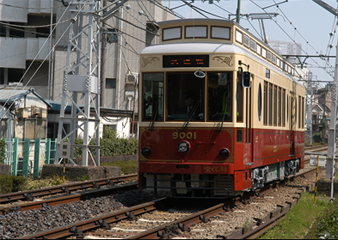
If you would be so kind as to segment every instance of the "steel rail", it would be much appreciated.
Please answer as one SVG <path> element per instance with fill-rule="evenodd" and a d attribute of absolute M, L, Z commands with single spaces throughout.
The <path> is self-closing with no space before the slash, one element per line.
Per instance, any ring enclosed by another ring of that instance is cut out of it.
<path fill-rule="evenodd" d="M 69 195 L 56 198 L 48 199 L 47 200 L 31 202 L 18 205 L 0 208 L 0 216 L 14 211 L 25 211 L 35 209 L 39 209 L 45 206 L 57 206 L 62 204 L 75 202 L 82 201 L 93 198 L 128 191 L 137 189 L 137 183 L 127 183 L 122 185 L 104 188 L 93 191 L 74 194 Z"/>
<path fill-rule="evenodd" d="M 111 223 L 117 222 L 126 219 L 133 219 L 137 215 L 156 210 L 158 205 L 162 204 L 168 198 L 163 198 L 154 201 L 142 204 L 132 207 L 115 212 L 98 216 L 88 220 L 79 221 L 79 222 L 65 226 L 60 227 L 49 230 L 31 235 L 21 236 L 20 235 L 20 239 L 58 239 L 68 237 L 74 235 L 79 237 L 83 237 L 83 232 L 86 231 L 98 228 L 102 228 L 107 229 Z"/>
<path fill-rule="evenodd" d="M 99 179 L 95 180 L 74 183 L 62 185 L 46 188 L 26 191 L 4 194 L 0 195 L 0 204 L 8 203 L 13 202 L 20 200 L 27 201 L 32 201 L 36 197 L 42 197 L 42 196 L 58 194 L 63 193 L 68 193 L 73 191 L 82 190 L 90 188 L 98 188 L 102 186 L 111 185 L 125 181 L 133 180 L 137 180 L 137 174 L 132 174 L 116 177 Z"/>
<path fill-rule="evenodd" d="M 216 215 L 222 212 L 229 210 L 229 206 L 241 202 L 245 201 L 248 197 L 244 196 L 239 198 L 238 197 L 231 200 L 226 201 L 225 203 L 219 204 L 209 208 L 197 213 L 160 226 L 137 234 L 129 237 L 126 239 L 155 239 L 170 238 L 170 228 L 177 228 L 183 231 L 188 230 L 190 226 L 203 222 L 206 223 L 211 217 Z M 285 179 L 285 183 L 296 178 L 300 177 L 306 174 L 312 173 L 316 169 L 312 169 L 295 176 L 290 176 Z M 263 193 L 270 191 L 273 184 L 268 186 L 263 190 L 258 192 Z M 285 209 L 281 211 L 280 215 L 283 216 L 286 214 Z M 253 195 L 249 193 L 249 198 Z M 258 221 L 263 223 L 263 220 Z M 279 212 L 277 210 L 275 214 Z"/>
<path fill-rule="evenodd" d="M 65 226 L 30 235 L 19 237 L 22 239 L 55 239 L 68 237 L 74 235 L 80 238 L 84 236 L 84 231 L 93 230 L 99 228 L 110 229 L 109 224 L 126 219 L 133 219 L 138 215 L 158 209 L 156 204 L 163 203 L 169 198 L 165 198 L 159 200 L 143 204 L 109 214 L 102 215 L 91 219 L 82 221 Z M 216 215 L 221 212 L 227 211 L 231 208 L 229 207 L 244 201 L 249 197 L 248 196 L 236 197 L 225 202 L 191 215 L 163 225 L 129 237 L 129 239 L 145 238 L 151 238 L 155 239 L 164 238 L 168 238 L 171 233 L 167 231 L 171 227 L 177 228 L 183 231 L 187 231 L 189 227 L 197 223 L 203 222 L 206 223 L 211 217 Z M 306 171 L 295 176 L 290 176 L 281 181 L 286 183 L 304 175 L 314 172 L 317 169 L 313 168 Z M 265 189 L 259 189 L 256 193 L 263 194 L 271 190 L 273 185 L 280 186 L 280 181 L 267 185 Z M 282 212 L 286 211 L 296 203 L 294 202 L 290 202 L 290 207 L 282 207 Z M 261 218 L 260 223 L 266 222 L 267 221 Z M 255 193 L 247 193 L 250 197 Z"/>

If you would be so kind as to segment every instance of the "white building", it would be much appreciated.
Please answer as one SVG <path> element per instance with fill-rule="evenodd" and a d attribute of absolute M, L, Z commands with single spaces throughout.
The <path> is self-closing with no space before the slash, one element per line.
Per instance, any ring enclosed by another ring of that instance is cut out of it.
<path fill-rule="evenodd" d="M 62 94 L 62 86 L 67 54 L 68 37 L 70 21 L 70 11 L 65 11 L 66 7 L 61 1 L 53 0 L 0 0 L 0 88 L 12 86 L 22 86 L 33 87 L 37 93 L 46 99 L 60 103 Z M 175 18 L 168 10 L 164 10 L 163 6 L 150 1 L 128 1 L 116 11 L 112 17 L 106 20 L 102 33 L 103 39 L 102 58 L 102 85 L 101 106 L 116 112 L 133 111 L 135 82 L 128 78 L 130 73 L 139 73 L 139 52 L 147 46 L 158 42 L 157 22 Z M 101 124 L 114 128 L 120 137 L 129 137 L 130 127 L 130 118 L 122 117 L 103 117 Z M 58 116 L 50 114 L 48 125 L 48 138 L 56 138 Z M 117 0 L 101 1 L 101 7 L 108 6 L 107 11 L 116 5 Z M 56 27 L 52 34 L 52 41 L 48 40 L 51 30 L 55 25 Z M 64 4 L 71 0 L 63 0 Z M 137 120 L 137 107 L 135 111 Z M 136 94 L 136 102 L 138 97 Z"/>

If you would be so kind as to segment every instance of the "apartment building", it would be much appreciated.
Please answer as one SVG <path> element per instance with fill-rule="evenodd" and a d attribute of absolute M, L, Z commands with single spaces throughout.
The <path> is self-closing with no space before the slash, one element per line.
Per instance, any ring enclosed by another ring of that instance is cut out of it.
<path fill-rule="evenodd" d="M 66 62 L 70 19 L 71 15 L 66 6 L 72 0 L 22 0 L 18 1 L 6 0 L 0 0 L 0 88 L 16 87 L 21 88 L 34 88 L 38 94 L 55 105 L 62 100 L 62 86 Z M 139 58 L 138 53 L 147 46 L 159 42 L 156 22 L 174 19 L 173 15 L 161 5 L 152 1 L 134 0 L 125 3 L 109 18 L 104 23 L 101 34 L 102 77 L 101 81 L 102 85 L 101 106 L 115 114 L 106 115 L 115 117 L 103 117 L 101 122 L 102 128 L 105 126 L 113 128 L 121 137 L 129 137 L 130 127 L 130 119 L 125 117 L 127 111 L 133 111 L 134 101 L 139 98 L 135 92 L 135 80 L 131 75 L 137 76 L 139 69 Z M 55 138 L 58 120 L 57 113 L 49 114 L 47 137 Z M 101 7 L 108 6 L 107 11 L 115 6 L 119 2 L 115 0 L 101 0 Z M 120 119 L 119 110 L 123 113 Z M 137 118 L 137 102 L 136 105 L 136 120 Z M 81 104 L 81 95 L 78 100 Z M 51 34 L 51 40 L 47 37 Z"/>

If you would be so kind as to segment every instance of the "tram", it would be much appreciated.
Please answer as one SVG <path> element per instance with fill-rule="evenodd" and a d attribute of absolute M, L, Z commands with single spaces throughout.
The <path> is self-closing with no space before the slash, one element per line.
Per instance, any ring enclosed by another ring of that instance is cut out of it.
<path fill-rule="evenodd" d="M 148 191 L 166 191 L 177 197 L 222 197 L 235 196 L 250 190 L 263 187 L 267 183 L 294 174 L 304 167 L 304 117 L 305 113 L 304 106 L 305 88 L 294 79 L 295 69 L 291 63 L 234 21 L 211 19 L 185 19 L 160 22 L 160 44 L 146 47 L 140 54 L 139 108 L 139 147 L 138 151 L 139 187 Z"/>

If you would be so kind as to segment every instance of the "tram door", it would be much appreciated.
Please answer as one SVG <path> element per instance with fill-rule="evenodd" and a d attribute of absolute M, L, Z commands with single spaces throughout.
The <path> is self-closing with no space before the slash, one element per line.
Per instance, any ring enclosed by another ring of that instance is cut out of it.
<path fill-rule="evenodd" d="M 290 95 L 291 99 L 290 105 L 290 156 L 294 156 L 295 154 L 295 135 L 296 117 L 296 98 L 295 93 L 292 93 L 291 91 Z"/>
<path fill-rule="evenodd" d="M 245 88 L 246 100 L 246 118 L 245 120 L 246 124 L 245 143 L 245 151 L 246 151 L 251 154 L 250 159 L 254 160 L 253 159 L 253 155 L 252 138 L 252 126 L 251 116 L 252 112 L 251 95 L 251 88 Z"/>

